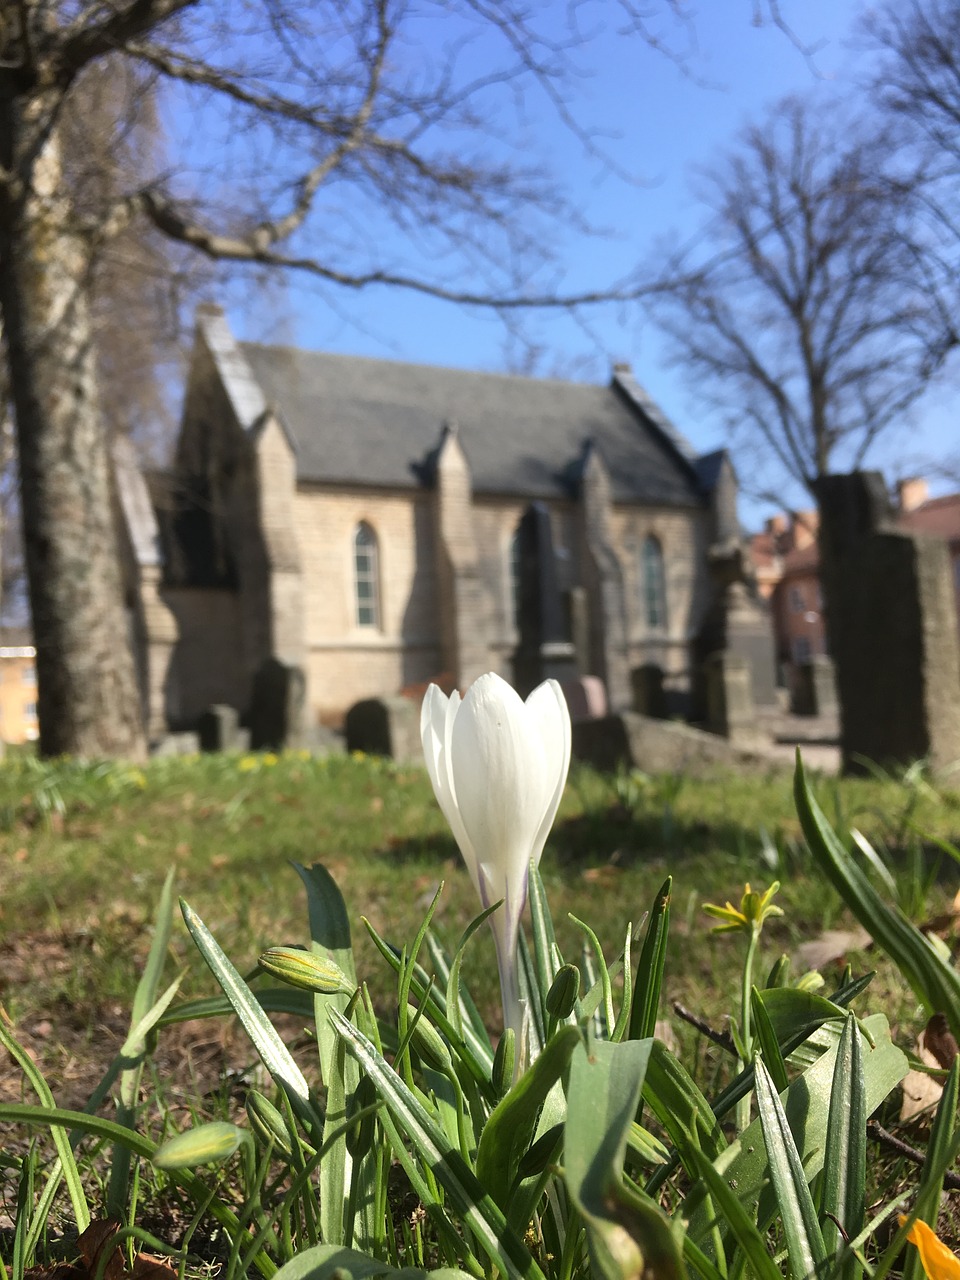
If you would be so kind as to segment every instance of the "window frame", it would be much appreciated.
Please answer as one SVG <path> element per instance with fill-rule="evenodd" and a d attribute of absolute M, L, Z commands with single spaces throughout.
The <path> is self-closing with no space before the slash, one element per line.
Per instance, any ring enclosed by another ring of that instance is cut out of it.
<path fill-rule="evenodd" d="M 380 569 L 380 557 L 379 540 L 373 527 L 367 520 L 360 520 L 355 527 L 352 540 L 353 618 L 355 627 L 366 632 L 381 630 Z M 363 587 L 369 587 L 369 594 L 364 594 Z"/>
<path fill-rule="evenodd" d="M 667 598 L 666 559 L 661 539 L 653 533 L 647 533 L 643 539 L 640 548 L 641 591 L 644 622 L 648 631 L 662 633 L 668 629 L 669 612 Z"/>

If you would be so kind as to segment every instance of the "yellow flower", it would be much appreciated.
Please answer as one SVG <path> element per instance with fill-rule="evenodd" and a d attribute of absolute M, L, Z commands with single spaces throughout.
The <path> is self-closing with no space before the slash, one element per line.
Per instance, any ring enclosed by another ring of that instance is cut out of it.
<path fill-rule="evenodd" d="M 238 770 L 241 772 L 249 772 L 258 769 L 258 762 L 256 758 L 248 755 L 241 758 L 238 764 Z"/>
<path fill-rule="evenodd" d="M 939 1239 L 934 1231 L 924 1222 L 918 1219 L 913 1225 L 907 1237 L 908 1241 L 917 1247 L 923 1271 L 930 1280 L 960 1280 L 960 1259 Z"/>
<path fill-rule="evenodd" d="M 759 932 L 767 917 L 783 915 L 782 909 L 772 904 L 772 899 L 780 887 L 779 882 L 774 882 L 762 895 L 752 890 L 748 881 L 739 908 L 735 907 L 728 901 L 723 907 L 712 904 L 704 904 L 703 910 L 712 917 L 722 922 L 714 928 L 714 932 L 738 931 Z"/>
<path fill-rule="evenodd" d="M 263 754 L 262 761 L 263 767 L 274 767 L 278 762 L 279 757 L 275 753 L 270 752 Z"/>

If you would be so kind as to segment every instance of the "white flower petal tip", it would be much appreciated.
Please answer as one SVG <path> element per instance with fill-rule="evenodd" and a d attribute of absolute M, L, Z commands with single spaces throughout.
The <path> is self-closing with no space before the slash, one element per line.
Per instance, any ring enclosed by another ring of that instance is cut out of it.
<path fill-rule="evenodd" d="M 559 684 L 554 679 L 542 683 L 523 701 L 511 685 L 493 672 L 475 679 L 462 701 L 456 692 L 448 699 L 434 684 L 428 688 L 421 712 L 421 739 L 432 786 L 484 905 L 502 898 L 505 906 L 490 918 L 497 946 L 505 1015 L 509 1026 L 516 1020 L 516 946 L 520 920 L 526 900 L 529 866 L 537 865 L 559 805 L 570 762 L 571 727 L 568 709 Z M 519 1038 L 523 1027 L 515 1026 Z"/>

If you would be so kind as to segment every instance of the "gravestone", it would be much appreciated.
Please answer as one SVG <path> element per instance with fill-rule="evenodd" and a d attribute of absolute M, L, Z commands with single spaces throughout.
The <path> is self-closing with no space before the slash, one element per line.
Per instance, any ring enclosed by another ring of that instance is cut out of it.
<path fill-rule="evenodd" d="M 347 750 L 385 756 L 404 763 L 422 761 L 420 733 L 420 705 L 409 698 L 397 695 L 366 699 L 353 705 L 347 713 L 344 726 Z"/>
<path fill-rule="evenodd" d="M 714 653 L 725 652 L 742 657 L 749 666 L 753 701 L 758 707 L 778 707 L 775 644 L 769 605 L 759 597 L 749 576 L 744 549 L 739 542 L 730 542 L 712 547 L 709 558 L 713 592 L 713 600 L 694 644 L 694 666 L 699 675 L 695 689 L 698 715 L 706 715 L 706 688 L 703 682 L 708 661 Z"/>
<path fill-rule="evenodd" d="M 574 651 L 574 658 L 577 670 L 582 675 L 592 672 L 590 633 L 590 620 L 589 597 L 586 588 L 582 586 L 575 586 L 570 588 L 566 594 L 566 609 L 568 629 Z"/>
<path fill-rule="evenodd" d="M 633 701 L 633 712 L 656 719 L 668 719 L 668 702 L 664 684 L 664 671 L 657 663 L 646 663 L 631 670 L 631 682 Z"/>
<path fill-rule="evenodd" d="M 960 650 L 947 542 L 901 531 L 894 526 L 894 514 L 880 473 L 856 473 L 823 477 L 816 485 L 820 509 L 821 582 L 824 590 L 831 655 L 834 659 L 841 716 L 840 743 L 844 771 L 862 771 L 864 758 L 883 765 L 906 764 L 925 757 L 935 772 L 946 773 L 960 758 Z"/>
<path fill-rule="evenodd" d="M 791 693 L 791 710 L 793 714 L 803 716 L 835 717 L 838 710 L 834 665 L 831 659 L 824 655 L 815 655 L 807 661 L 795 665 Z"/>
<path fill-rule="evenodd" d="M 513 660 L 514 684 L 522 698 L 548 677 L 562 681 L 578 675 L 576 655 L 570 632 L 570 621 L 558 583 L 549 512 L 542 503 L 532 503 L 520 521 L 517 536 L 518 575 L 518 598 L 517 621 L 519 641 Z"/>
<path fill-rule="evenodd" d="M 239 732 L 239 715 L 235 708 L 225 704 L 213 704 L 198 719 L 196 729 L 201 752 L 231 751 L 240 749 Z"/>
<path fill-rule="evenodd" d="M 597 676 L 584 676 L 574 679 L 565 679 L 560 682 L 572 721 L 583 719 L 594 719 L 608 715 L 606 691 L 602 681 Z"/>
<path fill-rule="evenodd" d="M 751 669 L 748 659 L 744 655 L 727 651 L 722 651 L 709 656 L 705 664 L 705 676 L 707 729 L 735 744 L 745 746 L 755 744 L 761 739 L 757 729 L 755 705 L 752 692 Z"/>
<path fill-rule="evenodd" d="M 572 730 L 572 756 L 601 770 L 615 771 L 622 767 L 637 768 L 649 773 L 680 773 L 693 777 L 706 776 L 716 778 L 718 769 L 755 773 L 758 767 L 773 768 L 774 762 L 758 748 L 745 747 L 729 740 L 678 722 L 658 720 L 630 712 L 574 722 Z"/>
<path fill-rule="evenodd" d="M 265 660 L 254 676 L 250 716 L 250 745 L 253 750 L 280 750 L 291 747 L 299 747 L 303 744 L 306 683 L 304 673 L 299 667 L 272 657 Z"/>

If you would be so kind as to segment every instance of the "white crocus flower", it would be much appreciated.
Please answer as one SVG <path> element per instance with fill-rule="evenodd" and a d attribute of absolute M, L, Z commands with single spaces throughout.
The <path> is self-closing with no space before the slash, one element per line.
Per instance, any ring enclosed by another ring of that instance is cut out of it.
<path fill-rule="evenodd" d="M 484 908 L 501 899 L 504 905 L 489 918 L 496 942 L 505 1026 L 514 1028 L 519 1049 L 523 1042 L 523 1008 L 520 1000 L 516 954 L 520 920 L 527 896 L 528 869 L 538 864 L 557 811 L 569 767 L 571 742 L 570 718 L 563 694 L 556 680 L 548 680 L 536 688 L 524 702 L 509 684 L 492 672 L 476 679 L 462 701 L 456 690 L 448 699 L 435 684 L 428 688 L 421 711 L 421 735 L 426 764 L 437 800 L 452 830 Z"/>

